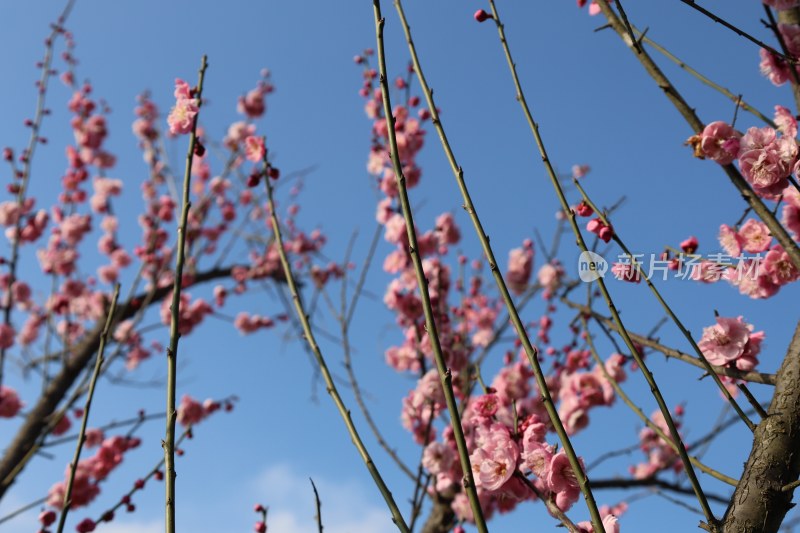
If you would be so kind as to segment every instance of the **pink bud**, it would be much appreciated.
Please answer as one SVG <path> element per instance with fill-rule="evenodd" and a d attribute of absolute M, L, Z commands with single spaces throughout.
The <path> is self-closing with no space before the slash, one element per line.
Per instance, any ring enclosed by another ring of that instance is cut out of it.
<path fill-rule="evenodd" d="M 54 523 L 56 519 L 56 513 L 51 510 L 47 510 L 49 511 L 44 511 L 39 515 L 38 519 L 44 527 L 46 527 Z"/>
<path fill-rule="evenodd" d="M 474 17 L 476 21 L 481 22 L 483 22 L 489 19 L 490 19 L 494 18 L 482 8 L 474 13 Z"/>

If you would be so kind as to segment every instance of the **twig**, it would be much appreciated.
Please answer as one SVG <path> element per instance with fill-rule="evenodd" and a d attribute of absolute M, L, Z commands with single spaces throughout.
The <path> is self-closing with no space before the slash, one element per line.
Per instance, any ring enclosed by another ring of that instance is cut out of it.
<path fill-rule="evenodd" d="M 314 483 L 312 478 L 309 478 L 314 494 L 315 500 L 316 514 L 315 516 L 318 528 L 318 533 L 323 533 L 323 527 L 321 515 L 321 503 L 318 491 Z"/>
<path fill-rule="evenodd" d="M 638 479 L 632 478 L 603 479 L 593 480 L 593 487 L 597 489 L 612 489 L 642 487 L 656 487 L 684 495 L 694 495 L 693 491 L 690 487 L 686 487 L 679 484 L 653 477 L 651 478 Z M 707 496 L 709 500 L 724 504 L 729 503 L 729 497 L 709 493 Z"/>
<path fill-rule="evenodd" d="M 700 348 L 689 331 L 677 316 L 658 290 L 642 267 L 620 237 L 619 232 L 615 230 L 612 238 L 620 247 L 630 260 L 631 264 L 645 281 L 648 287 L 664 310 L 692 347 L 703 366 L 710 375 L 726 399 L 751 431 L 755 430 L 755 425 L 744 412 L 725 386 Z M 604 214 L 597 207 L 577 180 L 573 180 L 584 201 L 595 211 L 604 224 L 611 226 L 610 222 Z"/>
<path fill-rule="evenodd" d="M 734 94 L 733 92 L 711 80 L 690 66 L 670 52 L 666 48 L 652 40 L 634 26 L 633 25 L 634 32 L 638 34 L 640 40 L 648 44 L 660 53 L 669 59 L 682 69 L 699 80 L 699 81 L 724 95 L 743 109 L 749 112 L 771 127 L 776 128 L 775 124 L 770 118 L 742 99 L 741 95 Z"/>
<path fill-rule="evenodd" d="M 736 385 L 743 393 L 751 405 L 756 411 L 762 419 L 766 419 L 768 415 L 766 411 L 757 400 L 746 386 L 744 383 L 740 383 Z"/>
<path fill-rule="evenodd" d="M 722 167 L 729 179 L 745 200 L 768 227 L 771 233 L 783 247 L 795 267 L 800 269 L 800 248 L 776 217 L 756 194 L 742 175 L 732 163 Z M 695 133 L 699 132 L 704 128 L 704 124 L 694 111 L 646 52 L 635 55 L 648 73 L 683 117 Z M 626 34 L 626 29 L 609 5 L 608 0 L 595 0 L 616 33 L 624 38 Z"/>
<path fill-rule="evenodd" d="M 57 533 L 63 533 L 66 520 L 72 502 L 71 498 L 74 481 L 85 437 L 90 409 L 96 385 L 104 359 L 104 353 L 107 340 L 117 305 L 120 288 L 119 284 L 115 284 L 111 302 L 104 328 L 100 337 L 100 343 L 93 373 L 91 379 L 84 409 L 74 457 L 70 465 L 70 473 L 67 481 L 62 508 L 57 528 Z"/>
<path fill-rule="evenodd" d="M 176 526 L 175 505 L 175 427 L 177 415 L 176 406 L 176 383 L 180 312 L 180 301 L 185 254 L 186 236 L 189 211 L 191 207 L 190 196 L 191 167 L 197 144 L 197 133 L 196 133 L 199 113 L 194 116 L 187 152 L 183 188 L 183 203 L 178 236 L 176 263 L 171 308 L 170 339 L 167 355 L 167 368 L 166 435 L 163 444 L 165 459 L 165 470 L 166 510 L 165 515 L 166 533 L 175 533 Z M 203 55 L 198 75 L 198 84 L 193 95 L 197 100 L 198 109 L 202 105 L 202 95 L 205 72 L 207 68 L 207 57 Z"/>
<path fill-rule="evenodd" d="M 353 315 L 354 309 L 365 280 L 367 272 L 373 258 L 381 228 L 377 227 L 368 254 L 349 307 L 347 307 L 346 292 L 343 288 L 341 295 L 341 309 L 338 314 L 337 320 L 339 320 L 342 342 L 344 365 L 356 402 L 378 443 L 394 461 L 398 466 L 412 481 L 416 479 L 415 475 L 385 439 L 378 427 L 367 406 L 353 368 L 350 342 L 349 337 L 349 328 Z M 342 282 L 343 287 L 346 286 L 347 277 Z"/>
<path fill-rule="evenodd" d="M 393 521 L 400 531 L 404 533 L 411 533 L 400 511 L 363 442 L 354 424 L 350 413 L 340 395 L 313 332 L 307 315 L 304 309 L 287 255 L 284 246 L 273 195 L 273 189 L 268 172 L 270 167 L 265 149 L 263 161 L 264 166 L 263 175 L 267 194 L 271 225 L 275 239 L 275 246 L 279 254 L 282 267 L 293 302 L 296 314 L 302 326 L 306 341 L 313 354 L 326 385 L 326 389 L 335 404 L 353 442 L 391 512 Z"/>
<path fill-rule="evenodd" d="M 583 327 L 587 334 L 586 340 L 592 356 L 605 378 L 613 388 L 615 392 L 623 401 L 642 421 L 646 426 L 652 430 L 668 445 L 678 453 L 678 446 L 659 426 L 652 422 L 624 391 L 619 384 L 608 372 L 596 349 L 585 318 L 582 318 Z M 723 474 L 707 466 L 694 457 L 688 456 L 691 463 L 703 472 L 732 486 L 736 486 L 737 480 Z"/>
<path fill-rule="evenodd" d="M 414 268 L 425 317 L 425 322 L 451 422 L 463 475 L 463 486 L 469 501 L 476 527 L 480 533 L 488 532 L 478 496 L 466 441 L 452 384 L 452 375 L 446 364 L 433 314 L 433 310 L 418 245 L 413 216 L 400 160 L 395 131 L 395 122 L 392 110 L 387 75 L 383 34 L 385 20 L 381 14 L 380 0 L 373 0 L 381 91 L 393 168 L 397 183 L 399 196 L 409 244 L 408 251 Z"/>
<path fill-rule="evenodd" d="M 48 495 L 23 506 L 0 518 L 0 525 L 14 518 L 19 515 L 39 506 L 44 503 L 48 500 Z"/>
<path fill-rule="evenodd" d="M 717 23 L 729 29 L 738 35 L 767 50 L 774 55 L 783 59 L 793 65 L 798 61 L 778 51 L 764 42 L 759 40 L 751 35 L 699 5 L 693 0 L 679 0 L 683 3 L 691 7 Z"/>
<path fill-rule="evenodd" d="M 635 342 L 643 347 L 659 351 L 667 357 L 677 359 L 690 364 L 699 368 L 705 368 L 702 362 L 695 357 L 664 345 L 655 340 L 629 331 L 629 335 Z M 763 373 L 752 371 L 743 371 L 733 368 L 712 365 L 713 373 L 745 381 L 767 385 L 774 385 L 776 378 L 774 374 Z M 619 332 L 619 328 L 612 319 L 602 315 L 584 305 L 575 302 L 566 298 L 560 300 L 569 307 L 579 310 L 583 314 L 592 318 L 600 325 Z"/>
<path fill-rule="evenodd" d="M 663 415 L 684 467 L 707 519 L 713 527 L 717 521 L 704 495 L 689 458 L 662 394 L 652 374 L 627 333 L 602 277 L 597 279 L 598 286 L 615 322 L 619 325 L 620 331 L 626 344 L 640 368 Z M 527 104 L 505 36 L 504 28 L 499 19 L 494 0 L 489 0 L 498 30 L 501 42 L 514 83 L 517 97 L 528 124 L 534 136 L 538 150 L 559 200 L 562 209 L 568 218 L 577 243 L 582 252 L 588 252 L 588 248 L 577 224 L 575 214 L 570 208 L 560 183 L 549 159 L 538 127 Z M 595 529 L 600 530 L 602 526 L 594 525 Z M 645 56 L 643 51 L 640 55 Z"/>

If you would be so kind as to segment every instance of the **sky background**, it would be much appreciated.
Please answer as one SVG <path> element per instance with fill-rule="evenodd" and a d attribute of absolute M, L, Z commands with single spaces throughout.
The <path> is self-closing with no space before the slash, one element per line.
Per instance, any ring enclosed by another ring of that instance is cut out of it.
<path fill-rule="evenodd" d="M 329 238 L 324 254 L 340 262 L 353 231 L 359 231 L 353 257 L 361 265 L 374 227 L 376 194 L 366 170 L 371 128 L 358 95 L 362 74 L 351 58 L 376 42 L 370 2 L 173 2 L 79 0 L 67 24 L 77 40 L 78 79 L 91 79 L 95 94 L 112 107 L 106 148 L 119 158 L 111 176 L 124 180 L 126 202 L 119 202 L 123 241 L 133 244 L 140 235 L 135 219 L 141 201 L 138 189 L 147 172 L 130 129 L 136 95 L 148 88 L 164 114 L 169 110 L 176 76 L 194 82 L 202 53 L 209 57 L 202 125 L 218 139 L 236 119 L 235 99 L 255 85 L 262 67 L 270 68 L 276 89 L 259 124 L 283 173 L 313 167 L 301 199 L 300 226 L 321 229 Z M 250 531 L 256 501 L 269 506 L 270 532 L 315 531 L 313 497 L 308 476 L 319 485 L 326 532 L 391 532 L 395 528 L 299 343 L 274 330 L 243 338 L 228 322 L 211 318 L 201 329 L 181 341 L 179 391 L 200 398 L 239 395 L 235 412 L 217 415 L 200 425 L 178 464 L 178 528 L 184 532 Z M 566 174 L 574 163 L 592 165 L 584 184 L 597 203 L 608 206 L 625 197 L 613 225 L 634 252 L 651 254 L 696 234 L 702 253 L 719 252 L 716 237 L 720 223 L 734 224 L 744 204 L 716 164 L 695 160 L 683 143 L 692 133 L 614 33 L 592 31 L 604 22 L 569 2 L 499 2 L 523 86 L 555 166 Z M 485 3 L 407 1 L 406 10 L 429 83 L 434 88 L 443 121 L 492 244 L 505 267 L 507 252 L 538 231 L 550 242 L 558 206 L 521 113 L 493 24 L 476 24 L 471 14 Z M 775 103 L 792 107 L 788 88 L 775 88 L 758 74 L 758 49 L 678 2 L 627 2 L 625 6 L 631 21 L 680 57 L 770 115 Z M 390 277 L 378 267 L 392 247 L 383 241 L 367 281 L 372 295 L 361 300 L 353 323 L 354 365 L 384 435 L 408 462 L 416 463 L 420 451 L 399 424 L 400 401 L 415 383 L 385 366 L 383 352 L 402 338 L 380 298 Z M 22 121 L 33 113 L 42 42 L 62 2 L 0 2 L 0 145 L 19 149 L 28 138 Z M 694 333 L 713 323 L 715 309 L 723 316 L 742 316 L 767 333 L 760 369 L 775 372 L 793 329 L 797 286 L 790 286 L 768 301 L 749 301 L 731 287 L 670 280 L 661 284 L 669 302 Z M 462 227 L 463 241 L 456 250 L 478 258 L 476 242 L 436 135 L 431 131 L 418 160 L 423 170 L 422 184 L 412 193 L 418 227 L 428 229 L 440 212 L 453 211 Z M 685 402 L 688 441 L 709 430 L 724 404 L 709 380 L 697 381 L 700 371 L 654 355 L 649 358 L 672 406 Z M 70 140 L 66 88 L 56 83 L 48 99 L 54 112 L 43 128 L 50 142 L 37 153 L 30 191 L 45 205 L 58 187 L 66 165 L 62 150 Z M 591 411 L 592 426 L 573 440 L 576 448 L 589 462 L 604 452 L 636 443 L 641 423 L 622 405 Z M 98 388 L 90 425 L 164 409 L 161 387 L 115 386 L 103 380 Z M 105 509 L 161 457 L 162 421 L 142 427 L 143 446 L 129 454 L 104 487 L 93 509 Z M 696 526 L 700 517 L 655 495 L 639 498 L 621 521 L 623 531 L 685 531 Z M 40 459 L 25 471 L 0 507 L 0 516 L 43 495 L 60 476 L 73 448 L 65 446 L 55 460 Z M 135 498 L 138 510 L 98 529 L 112 533 L 161 531 L 164 487 L 154 483 Z M 655 56 L 705 122 L 732 119 L 732 103 Z M 611 289 L 631 331 L 647 332 L 663 314 L 644 287 L 611 282 Z M 742 427 L 730 431 L 704 456 L 709 464 L 737 477 L 751 443 Z M 359 413 L 354 419 L 404 512 L 413 487 L 371 437 Z M 760 1 L 733 0 L 708 4 L 721 15 L 767 40 Z M 537 505 L 527 504 L 489 523 L 493 531 L 550 530 L 556 523 Z M 393 76 L 404 72 L 409 57 L 394 8 L 384 1 L 388 69 Z M 260 291 L 231 302 L 226 312 L 276 313 L 280 308 Z M 640 374 L 632 374 L 626 388 L 648 414 L 656 409 Z M 636 453 L 591 472 L 593 478 L 625 476 L 629 465 L 645 459 Z M 164 378 L 163 360 L 152 359 L 130 377 L 141 382 Z M 15 369 L 9 378 L 30 406 L 35 400 L 36 380 L 25 383 Z M 2 526 L 11 533 L 35 531 L 35 511 Z M 577 251 L 565 237 L 559 257 L 574 276 Z M 343 376 L 340 348 L 323 343 L 330 366 Z M 669 323 L 660 330 L 665 343 L 689 349 Z M 604 490 L 596 495 L 600 503 L 615 504 L 625 493 Z M 0 443 L 9 442 L 17 422 L 0 423 Z M 173 165 L 181 165 L 185 138 L 172 146 Z M 543 302 L 535 301 L 524 315 L 530 321 L 542 314 Z M 333 331 L 336 322 L 324 312 L 315 318 L 320 326 Z M 754 117 L 740 112 L 737 128 L 759 125 Z M 489 379 L 498 368 L 502 350 L 483 369 Z M 727 495 L 727 488 L 701 476 L 709 491 Z M 589 516 L 580 502 L 569 513 L 577 522 Z M 556 314 L 556 331 L 573 317 L 563 309 Z M 70 514 L 72 523 L 87 515 L 81 509 Z M 350 391 L 343 391 L 346 402 L 356 410 Z"/>

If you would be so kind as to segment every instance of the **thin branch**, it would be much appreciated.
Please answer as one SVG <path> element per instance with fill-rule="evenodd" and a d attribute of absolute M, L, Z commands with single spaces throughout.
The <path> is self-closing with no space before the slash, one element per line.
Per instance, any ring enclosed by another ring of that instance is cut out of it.
<path fill-rule="evenodd" d="M 451 422 L 463 475 L 463 486 L 469 501 L 476 527 L 480 533 L 488 532 L 478 495 L 466 441 L 452 384 L 452 376 L 444 357 L 434 317 L 434 313 L 417 241 L 415 226 L 398 149 L 395 131 L 395 121 L 392 109 L 387 74 L 383 32 L 385 21 L 381 14 L 380 0 L 373 0 L 381 91 L 391 154 L 392 164 L 397 184 L 401 207 L 409 243 L 408 251 L 414 268 L 425 317 L 425 322 Z"/>
<path fill-rule="evenodd" d="M 732 24 L 699 5 L 693 0 L 679 0 L 683 3 L 691 7 L 717 23 L 727 28 L 740 36 L 765 49 L 774 55 L 779 57 L 793 65 L 797 63 L 797 60 L 782 53 L 760 40 L 756 38 Z"/>
<path fill-rule="evenodd" d="M 742 99 L 741 95 L 735 94 L 728 89 L 711 80 L 701 73 L 670 52 L 664 47 L 654 41 L 634 26 L 632 26 L 635 33 L 639 36 L 639 40 L 646 43 L 673 62 L 679 67 L 698 79 L 702 83 L 721 93 L 737 105 L 760 119 L 765 123 L 771 127 L 776 128 L 775 124 L 769 117 Z"/>
<path fill-rule="evenodd" d="M 717 521 L 704 495 L 689 458 L 662 394 L 653 376 L 625 330 L 618 312 L 602 277 L 596 281 L 615 322 L 619 325 L 622 336 L 640 368 L 663 415 L 672 437 L 677 446 L 677 450 L 699 502 L 710 525 L 715 529 Z M 504 27 L 499 18 L 494 0 L 489 1 L 500 39 L 513 80 L 517 98 L 533 135 L 541 158 L 560 203 L 561 208 L 568 218 L 577 243 L 582 252 L 588 252 L 588 248 L 577 224 L 575 216 L 567 201 L 560 183 L 547 154 L 541 134 L 528 106 L 505 35 Z M 595 530 L 601 530 L 603 525 L 594 525 Z M 601 522 L 598 515 L 593 521 Z M 637 55 L 643 56 L 644 52 Z"/>
<path fill-rule="evenodd" d="M 309 478 L 314 493 L 316 513 L 315 518 L 317 523 L 318 529 L 318 533 L 323 533 L 323 527 L 321 513 L 321 503 L 318 491 L 314 483 L 312 478 Z"/>
<path fill-rule="evenodd" d="M 626 255 L 638 273 L 645 281 L 648 287 L 664 310 L 692 347 L 705 369 L 710 375 L 723 395 L 751 431 L 754 431 L 755 425 L 739 405 L 714 371 L 713 367 L 697 344 L 692 335 L 668 304 L 641 265 L 627 247 L 616 229 L 612 237 Z M 611 226 L 610 222 L 603 213 L 592 201 L 578 180 L 574 180 L 574 184 L 584 200 L 595 212 L 605 225 Z"/>
<path fill-rule="evenodd" d="M 620 489 L 640 487 L 654 487 L 684 495 L 694 496 L 694 492 L 692 488 L 688 487 L 672 482 L 653 477 L 641 479 L 629 478 L 595 479 L 592 483 L 594 489 Z M 715 494 L 707 493 L 708 499 L 717 503 L 728 504 L 730 498 L 725 496 Z"/>
<path fill-rule="evenodd" d="M 705 368 L 702 362 L 695 357 L 664 345 L 646 336 L 628 331 L 629 336 L 638 344 L 643 347 L 652 349 L 662 353 L 667 357 L 677 359 L 702 369 Z M 712 365 L 713 373 L 745 381 L 767 385 L 775 385 L 776 378 L 774 374 L 763 373 L 752 371 L 743 371 L 733 368 Z M 602 327 L 606 327 L 618 333 L 620 329 L 612 319 L 601 314 L 584 305 L 562 297 L 561 301 L 568 306 L 579 311 L 583 314 L 592 318 Z"/>
<path fill-rule="evenodd" d="M 745 200 L 768 227 L 771 233 L 781 245 L 789 256 L 792 263 L 796 268 L 800 269 L 800 248 L 776 217 L 756 194 L 742 175 L 732 163 L 722 167 L 729 179 Z M 644 51 L 635 55 L 647 72 L 661 89 L 665 95 L 688 123 L 693 132 L 697 133 L 703 130 L 704 124 L 699 118 L 692 107 L 685 100 L 648 54 Z M 607 0 L 595 0 L 616 33 L 625 40 L 627 33 L 623 24 L 611 8 Z"/>
<path fill-rule="evenodd" d="M 326 389 L 335 404 L 353 442 L 391 512 L 393 521 L 401 532 L 406 533 L 410 531 L 400 511 L 363 442 L 354 424 L 350 413 L 340 395 L 317 342 L 307 315 L 304 308 L 285 249 L 273 196 L 273 189 L 269 175 L 269 164 L 265 150 L 263 161 L 264 165 L 263 177 L 267 193 L 271 225 L 275 239 L 275 246 L 280 257 L 281 264 L 293 302 L 296 314 L 302 326 L 306 341 L 313 354 L 326 385 Z"/>
<path fill-rule="evenodd" d="M 595 347 L 586 319 L 582 317 L 583 328 L 587 333 L 586 341 L 592 356 L 603 375 L 615 392 L 622 400 L 642 421 L 645 425 L 656 433 L 660 438 L 664 442 L 678 453 L 678 446 L 659 426 L 652 422 L 624 391 L 619 384 L 609 373 L 606 368 Z M 691 463 L 703 472 L 732 486 L 736 486 L 738 481 L 709 467 L 693 456 L 688 456 Z"/>
<path fill-rule="evenodd" d="M 166 435 L 163 445 L 165 457 L 165 474 L 166 510 L 165 515 L 166 533 L 175 533 L 176 525 L 175 506 L 175 427 L 177 415 L 176 406 L 176 384 L 180 313 L 180 301 L 185 256 L 186 236 L 189 211 L 191 207 L 190 194 L 191 168 L 198 142 L 196 133 L 199 113 L 194 116 L 187 152 L 183 188 L 183 201 L 178 238 L 175 273 L 171 307 L 170 340 L 167 352 L 167 366 Z M 196 90 L 193 95 L 197 100 L 198 109 L 202 104 L 202 95 L 205 72 L 207 68 L 207 57 L 203 55 Z"/>
<path fill-rule="evenodd" d="M 98 377 L 103 364 L 105 347 L 114 315 L 116 310 L 120 287 L 119 284 L 115 284 L 111 302 L 104 328 L 101 335 L 95 366 L 91 379 L 82 418 L 80 430 L 78 435 L 76 448 L 73 460 L 69 466 L 70 473 L 66 485 L 62 507 L 57 528 L 57 533 L 63 533 L 67 516 L 72 503 L 71 499 L 73 486 L 85 437 L 90 410 Z"/>
<path fill-rule="evenodd" d="M 40 131 L 43 119 L 47 114 L 45 105 L 49 80 L 55 72 L 52 68 L 53 49 L 56 36 L 64 31 L 63 25 L 73 9 L 74 0 L 68 0 L 51 32 L 45 41 L 45 54 L 41 63 L 40 78 L 37 83 L 38 93 L 34 116 L 30 123 L 30 134 L 27 146 L 21 155 L 23 163 L 17 182 L 18 187 L 15 201 L 17 209 L 21 210 L 26 197 L 28 187 L 30 182 L 31 168 L 36 148 L 40 142 Z M 7 286 L 11 287 L 16 280 L 16 273 L 18 266 L 21 241 L 21 232 L 24 216 L 18 216 L 14 226 L 10 259 L 8 259 L 8 273 Z M 8 290 L 3 303 L 3 324 L 11 327 L 11 314 L 14 306 L 13 291 Z M 4 345 L 0 350 L 0 385 L 3 385 L 4 369 L 7 349 Z"/>

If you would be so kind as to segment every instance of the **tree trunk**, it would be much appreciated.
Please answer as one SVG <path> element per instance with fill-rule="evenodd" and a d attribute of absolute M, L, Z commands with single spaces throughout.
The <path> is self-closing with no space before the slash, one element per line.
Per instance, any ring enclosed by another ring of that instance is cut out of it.
<path fill-rule="evenodd" d="M 797 480 L 800 473 L 800 324 L 799 322 L 780 369 L 777 374 L 775 392 L 768 410 L 768 417 L 761 421 L 755 430 L 753 446 L 742 476 L 737 486 L 723 520 L 723 533 L 768 533 L 777 532 L 786 514 L 792 506 L 793 490 L 783 491 L 782 487 Z"/>

